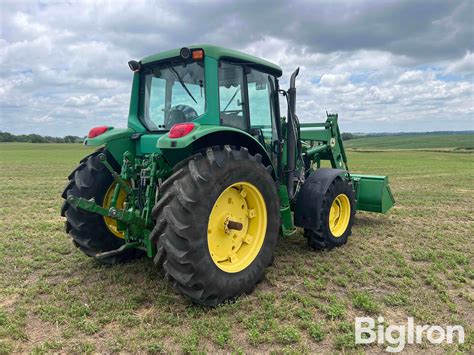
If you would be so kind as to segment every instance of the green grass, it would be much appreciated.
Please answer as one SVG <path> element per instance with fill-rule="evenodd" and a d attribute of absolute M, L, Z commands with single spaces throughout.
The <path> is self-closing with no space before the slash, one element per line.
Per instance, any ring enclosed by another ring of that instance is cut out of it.
<path fill-rule="evenodd" d="M 442 150 L 446 149 L 453 150 L 474 150 L 474 134 L 428 134 L 426 135 L 411 135 L 389 136 L 383 136 L 353 139 L 344 142 L 345 146 L 350 149 L 367 149 L 371 150 L 388 149 L 432 149 Z"/>
<path fill-rule="evenodd" d="M 415 151 L 349 152 L 349 166 L 356 172 L 388 175 L 397 204 L 388 215 L 359 213 L 348 245 L 330 252 L 309 251 L 301 234 L 281 240 L 277 248 L 275 262 L 267 271 L 266 278 L 252 294 L 213 309 L 193 305 L 174 291 L 148 258 L 112 267 L 102 266 L 76 249 L 65 234 L 59 211 L 62 201 L 60 196 L 68 174 L 90 149 L 79 145 L 41 144 L 0 144 L 0 352 L 68 353 L 73 352 L 227 352 L 266 353 L 271 351 L 296 353 L 382 351 L 382 346 L 355 347 L 353 326 L 355 316 L 383 316 L 387 324 L 399 324 L 414 316 L 416 324 L 462 324 L 466 331 L 466 344 L 409 346 L 410 352 L 471 352 L 473 339 L 473 236 L 474 155 Z"/>

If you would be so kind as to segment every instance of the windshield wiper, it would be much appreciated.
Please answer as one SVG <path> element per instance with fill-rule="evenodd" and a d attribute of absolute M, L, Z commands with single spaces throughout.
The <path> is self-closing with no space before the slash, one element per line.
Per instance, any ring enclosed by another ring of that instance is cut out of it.
<path fill-rule="evenodd" d="M 197 101 L 196 100 L 189 90 L 186 86 L 182 79 L 178 73 L 174 68 L 173 66 L 169 65 L 168 64 L 168 68 L 174 73 L 181 85 L 185 90 L 189 96 L 193 99 L 193 100 L 197 105 Z"/>

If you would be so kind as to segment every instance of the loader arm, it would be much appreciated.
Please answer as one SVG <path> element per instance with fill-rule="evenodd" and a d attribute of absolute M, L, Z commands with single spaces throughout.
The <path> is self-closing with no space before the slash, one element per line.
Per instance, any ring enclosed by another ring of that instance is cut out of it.
<path fill-rule="evenodd" d="M 348 170 L 347 159 L 342 139 L 338 125 L 338 114 L 329 114 L 325 123 L 304 123 L 300 124 L 300 138 L 303 143 L 304 156 L 308 159 L 317 163 L 319 168 L 321 160 L 329 160 L 333 169 L 344 169 Z"/>
<path fill-rule="evenodd" d="M 381 176 L 354 174 L 350 174 L 343 142 L 338 123 L 338 114 L 328 114 L 327 119 L 325 123 L 306 123 L 300 124 L 300 136 L 303 146 L 303 158 L 305 162 L 305 171 L 321 168 L 321 160 L 329 160 L 333 169 L 342 169 L 347 172 L 354 188 L 356 199 L 356 209 L 365 211 L 385 213 L 393 206 L 395 201 L 391 192 L 387 176 Z"/>

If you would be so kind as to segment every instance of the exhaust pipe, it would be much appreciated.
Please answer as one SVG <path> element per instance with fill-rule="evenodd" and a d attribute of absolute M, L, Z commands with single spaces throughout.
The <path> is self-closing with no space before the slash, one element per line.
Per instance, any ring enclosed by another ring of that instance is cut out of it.
<path fill-rule="evenodd" d="M 296 124 L 295 120 L 296 98 L 296 89 L 295 84 L 296 78 L 299 73 L 299 66 L 291 75 L 290 83 L 290 87 L 287 92 L 288 96 L 287 130 L 287 180 L 288 195 L 291 200 L 294 196 L 294 172 L 296 168 Z"/>

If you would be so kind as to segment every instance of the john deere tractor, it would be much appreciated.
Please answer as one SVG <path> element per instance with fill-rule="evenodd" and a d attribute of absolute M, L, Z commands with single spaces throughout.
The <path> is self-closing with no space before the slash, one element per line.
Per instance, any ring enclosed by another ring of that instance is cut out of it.
<path fill-rule="evenodd" d="M 302 229 L 310 247 L 316 249 L 330 249 L 344 245 L 350 236 L 356 210 L 385 213 L 395 204 L 386 177 L 350 174 L 338 123 L 338 114 L 328 114 L 325 123 L 300 123 L 296 114 L 296 79 L 299 69 L 292 73 L 289 90 L 280 90 L 278 78 L 283 74 L 279 66 L 262 59 L 236 51 L 211 45 L 199 45 L 163 52 L 127 64 L 134 73 L 127 129 L 101 126 L 90 129 L 85 145 L 98 147 L 97 151 L 84 158 L 72 173 L 62 196 L 65 200 L 60 214 L 66 217 L 65 229 L 75 245 L 87 255 L 108 264 L 126 261 L 146 255 L 163 268 L 167 279 L 183 294 L 196 303 L 213 306 L 252 290 L 264 276 L 265 269 L 272 264 L 278 239 L 295 233 L 297 226 Z M 287 103 L 286 118 L 280 114 L 280 99 Z"/>

